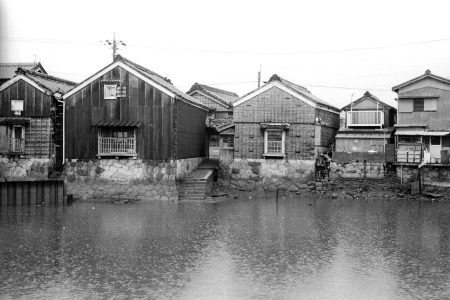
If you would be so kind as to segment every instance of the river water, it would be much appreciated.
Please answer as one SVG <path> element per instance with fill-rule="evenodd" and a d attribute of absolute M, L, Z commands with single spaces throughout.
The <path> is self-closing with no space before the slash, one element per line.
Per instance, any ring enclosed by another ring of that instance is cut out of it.
<path fill-rule="evenodd" d="M 450 203 L 433 203 L 414 201 L 377 199 L 365 200 L 347 199 L 333 200 L 310 197 L 288 196 L 277 201 L 271 196 L 251 198 L 247 195 L 242 199 L 232 199 L 218 203 L 176 203 L 160 202 L 138 203 L 130 205 L 86 202 L 63 207 L 3 207 L 0 212 L 0 299 L 222 299 L 450 299 Z"/>

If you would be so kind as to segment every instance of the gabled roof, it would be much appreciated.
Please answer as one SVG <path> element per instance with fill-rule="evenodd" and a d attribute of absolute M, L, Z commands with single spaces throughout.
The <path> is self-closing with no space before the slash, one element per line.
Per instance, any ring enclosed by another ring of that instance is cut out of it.
<path fill-rule="evenodd" d="M 369 91 L 366 91 L 362 97 L 357 99 L 349 104 L 343 107 L 342 110 L 347 110 L 361 102 L 366 101 L 364 100 L 369 100 L 376 103 L 381 106 L 384 107 L 391 109 L 395 109 L 395 110 L 397 109 L 393 107 L 380 100 L 376 96 L 372 95 Z"/>
<path fill-rule="evenodd" d="M 24 80 L 41 91 L 48 94 L 53 94 L 57 92 L 64 93 L 73 88 L 77 83 L 67 80 L 46 74 L 31 71 L 18 68 L 14 77 L 6 82 L 0 86 L 0 92 L 16 82 L 20 80 Z"/>
<path fill-rule="evenodd" d="M 228 107 L 232 103 L 239 99 L 239 97 L 236 93 L 216 88 L 201 84 L 197 83 L 195 83 L 190 89 L 187 93 L 187 94 L 191 95 L 195 93 L 196 92 L 198 92 L 213 100 L 214 101 L 218 102 L 218 103 Z"/>
<path fill-rule="evenodd" d="M 178 89 L 171 83 L 169 79 L 158 74 L 127 59 L 117 54 L 114 60 L 115 61 L 110 64 L 93 75 L 83 81 L 71 90 L 66 93 L 63 97 L 64 100 L 95 80 L 99 78 L 111 70 L 119 66 L 134 75 L 151 85 L 157 89 L 174 98 L 176 98 L 187 103 L 205 110 L 209 110 L 209 108 L 201 103 L 197 100 Z"/>
<path fill-rule="evenodd" d="M 430 70 L 426 70 L 424 74 L 398 85 L 393 87 L 392 89 L 395 93 L 396 92 L 402 88 L 422 80 L 426 78 L 431 78 L 440 81 L 444 83 L 450 84 L 450 79 L 449 79 L 432 74 Z"/>
<path fill-rule="evenodd" d="M 8 79 L 13 78 L 16 74 L 16 70 L 19 68 L 26 70 L 29 70 L 46 74 L 48 74 L 47 73 L 40 63 L 28 62 L 26 63 L 0 63 L 0 80 L 3 79 Z"/>
<path fill-rule="evenodd" d="M 314 95 L 307 89 L 299 85 L 293 83 L 282 78 L 275 74 L 270 79 L 268 83 L 257 89 L 243 96 L 237 101 L 233 103 L 234 108 L 235 107 L 274 87 L 277 87 L 281 89 L 311 106 L 317 108 L 322 109 L 329 110 L 335 113 L 340 113 L 340 109 L 319 98 Z"/>

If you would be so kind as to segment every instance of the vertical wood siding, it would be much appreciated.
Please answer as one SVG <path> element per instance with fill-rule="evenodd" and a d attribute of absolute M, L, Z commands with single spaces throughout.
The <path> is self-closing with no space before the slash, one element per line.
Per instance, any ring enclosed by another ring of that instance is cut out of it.
<path fill-rule="evenodd" d="M 31 117 L 50 117 L 50 109 L 52 102 L 52 96 L 46 94 L 37 89 L 23 80 L 19 80 L 1 92 L 0 111 L 0 116 L 12 116 L 15 114 L 11 111 L 10 100 L 24 100 L 24 111 L 22 112 L 22 116 Z"/>
<path fill-rule="evenodd" d="M 113 119 L 120 121 L 141 121 L 141 126 L 136 128 L 137 149 L 137 158 L 141 159 L 160 160 L 176 159 L 175 150 L 174 132 L 175 128 L 175 100 L 134 75 L 121 68 L 117 67 L 91 83 L 66 99 L 66 159 L 96 159 L 98 148 L 98 133 L 100 129 L 92 125 L 101 121 L 109 121 Z M 193 134 L 190 138 L 182 134 L 178 138 L 186 138 L 186 142 L 179 145 L 178 150 L 182 158 L 204 156 L 204 140 L 194 136 L 200 134 L 199 126 L 202 125 L 201 131 L 204 132 L 206 112 L 186 104 L 180 104 L 181 113 L 186 116 L 186 121 L 182 118 L 180 124 L 182 133 Z M 105 100 L 102 81 L 107 80 L 116 80 L 127 89 L 126 96 L 115 100 Z M 107 101 L 115 101 L 114 105 L 108 105 Z M 201 147 L 197 143 L 202 142 Z M 202 148 L 202 152 L 197 148 Z"/>
<path fill-rule="evenodd" d="M 177 159 L 181 159 L 197 157 L 205 157 L 206 129 L 205 124 L 207 112 L 201 109 L 192 106 L 186 103 L 179 101 L 177 104 Z"/>

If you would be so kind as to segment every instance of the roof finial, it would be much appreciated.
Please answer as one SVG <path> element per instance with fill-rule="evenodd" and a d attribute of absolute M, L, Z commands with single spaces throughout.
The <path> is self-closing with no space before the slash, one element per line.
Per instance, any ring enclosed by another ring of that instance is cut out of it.
<path fill-rule="evenodd" d="M 370 92 L 368 91 L 367 90 L 364 94 L 364 96 L 369 97 L 371 96 Z"/>
<path fill-rule="evenodd" d="M 276 74 L 275 74 L 270 77 L 269 82 L 276 81 L 281 81 L 281 78 Z"/>
<path fill-rule="evenodd" d="M 428 68 L 425 72 L 426 76 L 427 75 L 431 74 L 431 72 Z"/>

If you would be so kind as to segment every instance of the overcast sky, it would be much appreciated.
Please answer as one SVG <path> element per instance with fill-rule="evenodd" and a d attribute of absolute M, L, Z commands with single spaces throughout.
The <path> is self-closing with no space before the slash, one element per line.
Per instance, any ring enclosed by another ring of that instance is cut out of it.
<path fill-rule="evenodd" d="M 40 61 L 49 74 L 79 82 L 112 62 L 112 51 L 100 41 L 112 39 L 115 31 L 117 39 L 127 43 L 127 47 L 121 47 L 119 54 L 172 80 L 175 86 L 186 92 L 196 82 L 236 92 L 241 96 L 257 88 L 257 74 L 261 65 L 262 80 L 266 81 L 274 74 L 306 87 L 314 94 L 339 108 L 360 97 L 368 90 L 386 103 L 396 106 L 395 96 L 391 87 L 423 74 L 429 68 L 435 75 L 450 77 L 450 6 L 444 1 L 248 1 L 241 0 L 213 1 L 100 1 L 0 0 L 0 62 L 19 62 Z"/>

